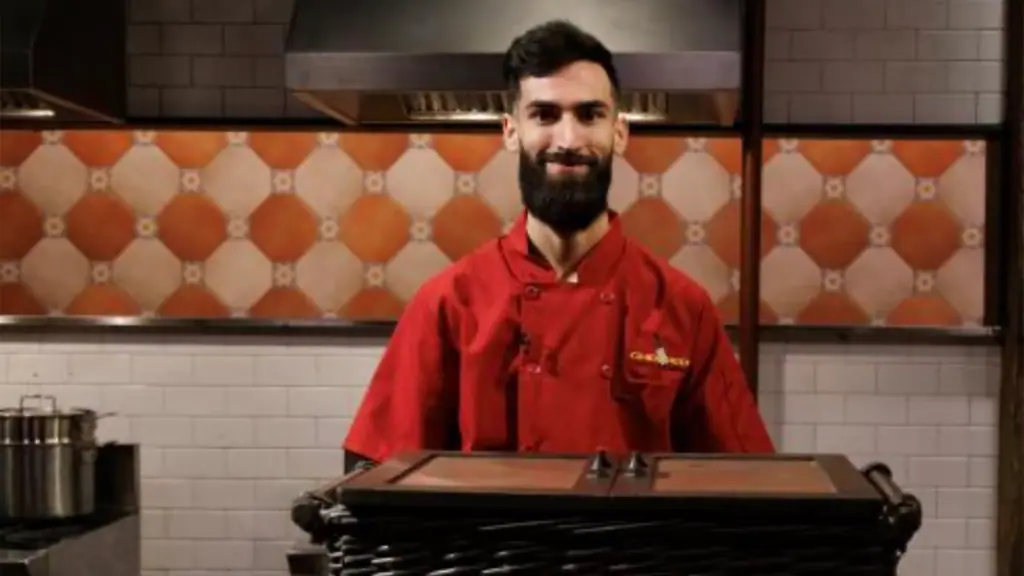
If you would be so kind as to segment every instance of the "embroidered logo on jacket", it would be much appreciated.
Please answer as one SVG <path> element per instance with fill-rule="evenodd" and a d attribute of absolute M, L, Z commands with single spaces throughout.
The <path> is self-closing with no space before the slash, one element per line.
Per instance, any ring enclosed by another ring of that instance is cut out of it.
<path fill-rule="evenodd" d="M 648 364 L 654 364 L 664 368 L 680 370 L 690 367 L 690 360 L 687 358 L 669 356 L 663 347 L 658 347 L 654 353 L 647 353 L 636 351 L 630 352 L 629 357 L 631 360 Z"/>

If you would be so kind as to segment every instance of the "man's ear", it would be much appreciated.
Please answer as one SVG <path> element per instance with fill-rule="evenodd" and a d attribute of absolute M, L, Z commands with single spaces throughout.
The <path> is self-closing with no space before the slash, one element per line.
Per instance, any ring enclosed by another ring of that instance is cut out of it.
<path fill-rule="evenodd" d="M 613 144 L 615 153 L 622 156 L 628 147 L 629 133 L 629 127 L 628 122 L 624 114 L 618 113 L 615 120 L 614 135 L 614 140 Z"/>
<path fill-rule="evenodd" d="M 518 127 L 517 120 L 511 114 L 505 113 L 502 118 L 502 126 L 504 145 L 506 149 L 511 152 L 518 152 L 519 146 Z"/>

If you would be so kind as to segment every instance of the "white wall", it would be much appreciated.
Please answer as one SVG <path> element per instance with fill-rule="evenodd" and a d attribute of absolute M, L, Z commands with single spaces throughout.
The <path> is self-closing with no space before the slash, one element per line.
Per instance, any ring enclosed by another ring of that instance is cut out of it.
<path fill-rule="evenodd" d="M 946 124 L 999 123 L 1001 115 L 1003 0 L 766 0 L 768 18 L 765 117 L 771 123 Z M 294 0 L 132 0 L 128 33 L 130 114 L 138 116 L 199 117 L 239 117 L 316 116 L 320 115 L 287 95 L 283 87 L 283 49 L 287 23 Z"/>
<path fill-rule="evenodd" d="M 117 411 L 118 415 L 102 422 L 102 437 L 142 443 L 145 576 L 284 576 L 284 551 L 296 534 L 285 512 L 292 498 L 304 489 L 341 473 L 340 445 L 350 417 L 379 358 L 382 342 L 358 342 L 326 339 L 200 338 L 182 339 L 96 338 L 84 340 L 22 338 L 6 335 L 0 345 L 0 405 L 11 405 L 24 393 L 53 393 L 61 402 Z M 785 451 L 849 453 L 858 464 L 877 459 L 892 465 L 901 484 L 923 499 L 927 520 L 904 564 L 903 576 L 960 576 L 993 574 L 993 543 L 997 351 L 989 348 L 774 345 L 764 348 L 762 406 L 776 439 Z"/>
<path fill-rule="evenodd" d="M 767 0 L 768 33 L 766 38 L 765 117 L 767 122 L 883 124 L 981 124 L 1001 122 L 1004 0 Z"/>

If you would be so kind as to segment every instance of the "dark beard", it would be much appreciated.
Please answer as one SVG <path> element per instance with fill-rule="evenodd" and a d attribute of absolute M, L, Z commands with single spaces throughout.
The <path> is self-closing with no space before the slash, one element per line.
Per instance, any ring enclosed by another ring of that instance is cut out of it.
<path fill-rule="evenodd" d="M 521 150 L 519 165 L 519 181 L 523 204 L 529 213 L 547 225 L 559 235 L 568 236 L 586 229 L 608 209 L 608 195 L 611 183 L 611 170 L 612 158 L 610 154 L 604 158 L 584 156 L 571 152 L 540 153 L 535 160 Z M 546 164 L 553 161 L 568 165 L 586 165 L 590 167 L 584 175 L 578 176 L 570 174 L 559 177 L 551 177 L 546 170 Z"/>

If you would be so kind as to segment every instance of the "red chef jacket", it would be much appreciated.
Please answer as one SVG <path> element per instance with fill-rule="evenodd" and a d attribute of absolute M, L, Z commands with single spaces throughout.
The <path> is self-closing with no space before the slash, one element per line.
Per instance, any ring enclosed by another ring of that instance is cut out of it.
<path fill-rule="evenodd" d="M 406 307 L 352 423 L 343 448 L 379 462 L 406 450 L 521 451 L 588 453 L 602 448 L 611 452 L 772 452 L 774 448 L 712 301 L 701 286 L 624 235 L 618 217 L 612 213 L 610 230 L 578 265 L 576 282 L 559 281 L 548 264 L 531 250 L 522 215 L 508 235 L 489 242 L 423 284 Z"/>

